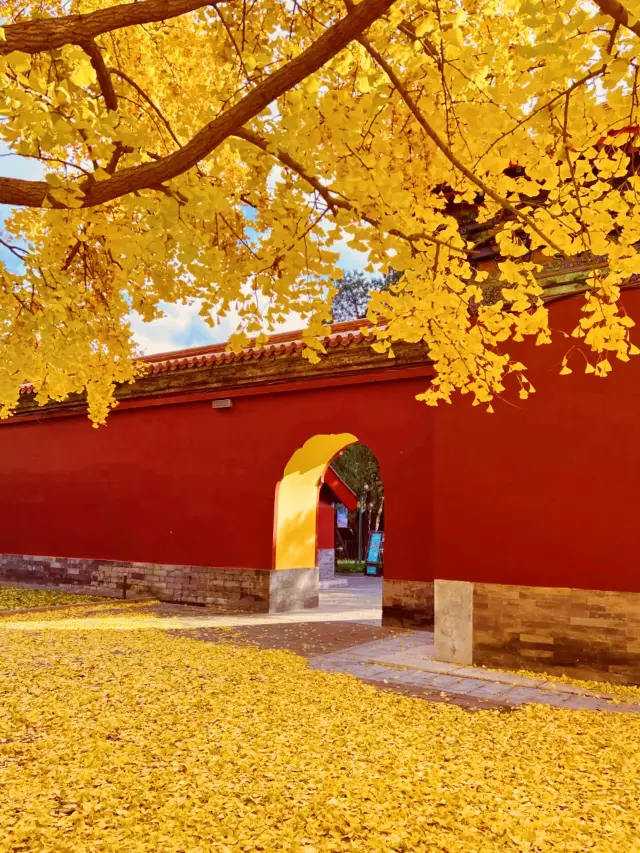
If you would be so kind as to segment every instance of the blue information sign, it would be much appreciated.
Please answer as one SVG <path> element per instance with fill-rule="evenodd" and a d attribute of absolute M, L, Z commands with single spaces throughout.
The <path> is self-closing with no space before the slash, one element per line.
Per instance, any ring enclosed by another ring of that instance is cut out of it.
<path fill-rule="evenodd" d="M 365 568 L 365 574 L 375 576 L 381 574 L 381 561 L 380 559 L 384 536 L 383 532 L 375 531 L 370 536 Z"/>

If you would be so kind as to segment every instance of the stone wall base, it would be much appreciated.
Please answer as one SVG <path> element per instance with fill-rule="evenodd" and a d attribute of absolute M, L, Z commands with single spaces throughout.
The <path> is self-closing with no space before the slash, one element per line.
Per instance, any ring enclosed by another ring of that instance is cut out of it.
<path fill-rule="evenodd" d="M 397 580 L 383 577 L 382 592 L 382 625 L 390 627 L 403 627 L 432 630 L 434 623 L 434 582 Z"/>
<path fill-rule="evenodd" d="M 335 549 L 331 548 L 332 549 L 318 549 L 317 557 L 319 570 L 319 577 L 320 581 L 331 580 L 335 577 Z"/>
<path fill-rule="evenodd" d="M 221 568 L 156 564 L 76 558 L 48 557 L 24 555 L 0 555 L 0 581 L 53 586 L 70 586 L 112 594 L 122 594 L 124 579 L 130 595 L 148 595 L 163 601 L 217 606 L 226 610 L 260 612 L 281 612 L 318 606 L 318 568 L 276 570 Z"/>
<path fill-rule="evenodd" d="M 435 639 L 436 657 L 445 661 L 567 674 L 582 678 L 598 678 L 621 683 L 640 684 L 640 593 L 520 586 L 435 580 Z"/>

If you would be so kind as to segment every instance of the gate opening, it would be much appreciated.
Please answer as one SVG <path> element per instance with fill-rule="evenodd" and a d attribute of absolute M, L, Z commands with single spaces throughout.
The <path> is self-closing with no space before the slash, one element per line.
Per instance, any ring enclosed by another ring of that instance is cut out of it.
<path fill-rule="evenodd" d="M 385 502 L 384 489 L 377 459 L 368 447 L 358 442 L 357 437 L 348 433 L 314 436 L 293 454 L 277 487 L 276 500 L 274 564 L 276 569 L 309 568 L 318 565 L 321 590 L 363 586 L 370 593 L 381 590 L 381 583 L 373 580 L 384 572 L 384 530 Z"/>

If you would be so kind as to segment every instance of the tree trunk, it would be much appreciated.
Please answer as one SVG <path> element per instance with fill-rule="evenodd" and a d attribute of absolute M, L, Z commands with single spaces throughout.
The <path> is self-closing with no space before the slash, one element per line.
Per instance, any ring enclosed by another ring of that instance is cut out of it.
<path fill-rule="evenodd" d="M 375 531 L 378 531 L 381 519 L 382 512 L 384 504 L 384 494 L 380 501 L 376 516 Z"/>

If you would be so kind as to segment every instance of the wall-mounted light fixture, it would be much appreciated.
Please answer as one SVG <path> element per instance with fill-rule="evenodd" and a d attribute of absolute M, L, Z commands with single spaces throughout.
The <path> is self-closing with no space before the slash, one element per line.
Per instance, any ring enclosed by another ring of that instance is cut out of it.
<path fill-rule="evenodd" d="M 222 399 L 212 400 L 212 409 L 226 409 L 231 408 L 233 404 L 231 399 L 227 398 Z"/>

